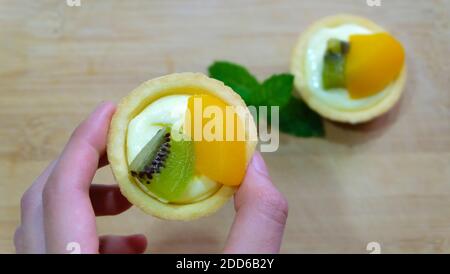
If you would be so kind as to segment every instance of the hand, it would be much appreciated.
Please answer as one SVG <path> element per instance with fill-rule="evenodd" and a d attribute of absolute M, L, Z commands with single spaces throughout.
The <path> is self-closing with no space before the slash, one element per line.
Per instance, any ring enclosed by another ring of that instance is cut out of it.
<path fill-rule="evenodd" d="M 103 103 L 75 130 L 60 156 L 46 168 L 25 193 L 21 201 L 21 224 L 13 237 L 17 253 L 69 253 L 68 244 L 74 242 L 80 247 L 80 253 L 143 253 L 148 245 L 144 235 L 118 236 L 97 236 L 95 216 L 116 215 L 127 210 L 132 205 L 121 194 L 116 185 L 92 185 L 91 183 L 97 169 L 107 164 L 105 149 L 108 129 L 115 107 L 113 103 Z M 226 245 L 225 252 L 253 252 L 273 253 L 279 251 L 287 214 L 287 202 L 270 182 L 262 157 L 257 153 L 249 167 L 246 178 L 235 196 L 236 217 Z"/>
<path fill-rule="evenodd" d="M 132 206 L 121 194 L 117 186 L 91 185 L 92 180 L 98 168 L 107 164 L 105 153 L 107 134 L 111 118 L 115 110 L 115 105 L 111 103 L 104 103 L 99 106 L 73 133 L 69 141 L 61 154 L 55 161 L 51 163 L 24 194 L 21 201 L 21 225 L 16 231 L 14 239 L 17 253 L 70 253 L 66 249 L 71 242 L 78 243 L 82 253 L 142 253 L 146 248 L 147 243 L 145 237 L 141 235 L 121 236 L 97 236 L 95 216 L 116 215 L 126 210 Z"/>

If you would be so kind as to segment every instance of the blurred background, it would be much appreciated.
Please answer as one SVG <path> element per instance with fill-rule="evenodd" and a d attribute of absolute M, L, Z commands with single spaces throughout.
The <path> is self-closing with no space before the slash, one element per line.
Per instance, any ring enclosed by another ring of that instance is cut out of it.
<path fill-rule="evenodd" d="M 449 36 L 450 0 L 419 1 L 397 0 L 381 0 L 381 6 L 369 6 L 366 0 L 202 0 L 148 0 L 81 0 L 81 7 L 69 7 L 64 0 L 0 0 L 0 253 L 14 252 L 13 233 L 20 221 L 20 196 L 48 163 L 58 155 L 74 127 L 102 100 L 118 101 L 145 80 L 175 72 L 204 72 L 214 60 L 222 59 L 244 64 L 262 80 L 272 74 L 288 71 L 292 49 L 298 37 L 307 26 L 324 16 L 339 13 L 350 13 L 368 17 L 391 31 L 403 44 L 407 52 L 408 78 L 406 91 L 398 106 L 386 115 L 370 123 L 352 127 L 325 121 L 326 139 L 305 139 L 282 135 L 280 149 L 275 153 L 264 154 L 274 181 L 290 202 L 290 210 L 282 251 L 286 253 L 367 253 L 366 244 L 374 241 L 380 243 L 382 253 L 407 252 L 450 252 L 450 95 Z M 215 215 L 192 222 L 172 222 L 155 219 L 134 208 L 119 216 L 98 218 L 98 229 L 101 234 L 120 234 L 143 233 L 148 236 L 150 253 L 197 252 L 221 252 L 234 215 L 233 206 L 230 202 Z M 113 178 L 107 166 L 99 171 L 94 183 L 113 183 Z"/>

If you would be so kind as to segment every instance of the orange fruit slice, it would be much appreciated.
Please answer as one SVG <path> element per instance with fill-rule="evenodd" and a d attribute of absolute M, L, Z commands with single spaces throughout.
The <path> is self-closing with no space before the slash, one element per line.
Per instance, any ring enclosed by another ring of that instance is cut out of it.
<path fill-rule="evenodd" d="M 231 186 L 235 186 L 240 184 L 245 174 L 246 164 L 246 151 L 245 132 L 244 125 L 238 117 L 234 108 L 228 105 L 224 102 L 216 97 L 206 94 L 192 95 L 188 100 L 188 110 L 186 115 L 185 130 L 194 142 L 195 158 L 195 166 L 196 172 L 204 175 L 217 182 Z"/>
<path fill-rule="evenodd" d="M 350 50 L 347 56 L 345 69 L 346 85 L 351 98 L 356 99 L 371 96 L 381 91 L 397 77 L 403 67 L 405 56 L 403 47 L 394 37 L 387 33 L 379 33 L 370 35 L 352 35 L 349 40 L 350 44 Z"/>

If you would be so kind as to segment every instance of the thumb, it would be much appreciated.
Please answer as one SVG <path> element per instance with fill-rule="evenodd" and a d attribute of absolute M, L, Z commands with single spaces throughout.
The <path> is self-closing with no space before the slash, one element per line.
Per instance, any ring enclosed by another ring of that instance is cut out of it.
<path fill-rule="evenodd" d="M 283 196 L 272 183 L 264 161 L 260 153 L 256 152 L 248 168 L 246 176 L 235 196 L 235 202 L 236 216 L 227 241 L 225 249 L 225 253 L 275 253 L 279 252 L 288 213 L 288 205 L 286 200 Z"/>

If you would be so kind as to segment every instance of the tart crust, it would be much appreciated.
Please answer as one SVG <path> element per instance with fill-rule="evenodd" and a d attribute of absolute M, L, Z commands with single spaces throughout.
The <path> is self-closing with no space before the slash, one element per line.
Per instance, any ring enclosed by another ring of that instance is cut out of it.
<path fill-rule="evenodd" d="M 145 193 L 129 174 L 126 149 L 127 128 L 130 121 L 152 102 L 164 96 L 183 93 L 184 94 L 207 93 L 219 98 L 231 106 L 242 107 L 245 111 L 238 114 L 241 118 L 245 115 L 249 124 L 246 129 L 247 145 L 247 164 L 249 163 L 257 143 L 256 126 L 248 109 L 239 95 L 219 81 L 198 73 L 177 73 L 164 76 L 147 81 L 134 90 L 120 102 L 111 122 L 108 136 L 107 153 L 111 168 L 123 195 L 132 203 L 148 214 L 164 219 L 175 220 L 191 220 L 212 214 L 225 204 L 238 188 L 224 185 L 214 194 L 203 200 L 188 204 L 165 204 Z"/>
<path fill-rule="evenodd" d="M 319 30 L 323 28 L 332 28 L 344 24 L 355 24 L 366 28 L 374 32 L 387 32 L 383 28 L 371 21 L 362 17 L 351 15 L 337 15 L 324 18 L 311 25 L 300 37 L 293 51 L 291 66 L 291 72 L 295 77 L 294 83 L 297 90 L 306 103 L 314 110 L 323 116 L 331 120 L 353 124 L 366 122 L 375 118 L 389 111 L 398 101 L 404 89 L 406 78 L 406 65 L 404 64 L 400 73 L 389 88 L 391 89 L 382 99 L 382 100 L 374 105 L 364 109 L 351 111 L 338 109 L 325 103 L 318 99 L 310 89 L 306 77 L 306 66 L 304 65 L 309 42 L 313 35 Z"/>

